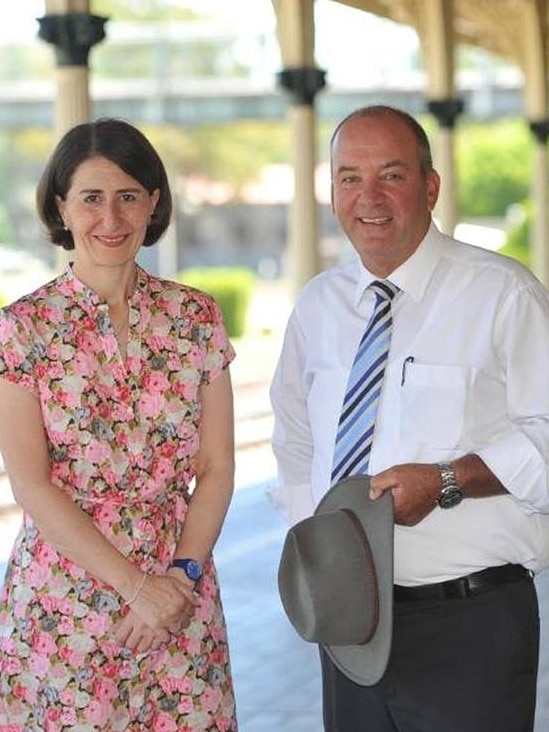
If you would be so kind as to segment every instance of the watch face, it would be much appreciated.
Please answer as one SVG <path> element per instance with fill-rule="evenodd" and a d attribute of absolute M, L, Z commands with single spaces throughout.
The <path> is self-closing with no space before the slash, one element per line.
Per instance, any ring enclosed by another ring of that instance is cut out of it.
<path fill-rule="evenodd" d="M 196 582 L 201 579 L 204 571 L 202 565 L 196 560 L 188 558 L 184 559 L 175 559 L 172 564 L 172 566 L 177 567 L 184 570 L 188 578 Z"/>
<path fill-rule="evenodd" d="M 463 493 L 458 486 L 453 486 L 444 490 L 441 494 L 438 500 L 438 505 L 444 509 L 451 508 L 459 504 L 463 499 Z"/>
<path fill-rule="evenodd" d="M 199 562 L 191 559 L 186 564 L 185 570 L 188 577 L 194 581 L 198 581 L 201 577 L 203 573 L 202 567 Z"/>

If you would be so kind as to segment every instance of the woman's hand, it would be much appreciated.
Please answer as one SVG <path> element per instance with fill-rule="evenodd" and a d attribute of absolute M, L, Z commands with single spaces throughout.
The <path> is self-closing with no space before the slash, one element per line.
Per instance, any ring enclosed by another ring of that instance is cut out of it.
<path fill-rule="evenodd" d="M 168 574 L 164 576 L 149 575 L 140 592 L 132 603 L 128 613 L 115 627 L 115 639 L 122 645 L 138 652 L 154 650 L 169 640 L 170 635 L 177 634 L 186 628 L 190 623 L 198 601 L 197 595 L 190 586 L 183 582 L 176 576 Z"/>
<path fill-rule="evenodd" d="M 169 632 L 162 630 L 155 631 L 154 629 L 144 623 L 134 611 L 130 609 L 128 613 L 117 625 L 115 629 L 115 639 L 120 645 L 129 649 L 137 653 L 144 653 L 156 650 L 169 641 L 171 636 Z"/>

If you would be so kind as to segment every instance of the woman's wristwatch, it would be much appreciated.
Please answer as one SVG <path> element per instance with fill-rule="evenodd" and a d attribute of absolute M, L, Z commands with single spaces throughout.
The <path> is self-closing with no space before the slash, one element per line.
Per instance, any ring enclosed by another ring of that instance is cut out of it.
<path fill-rule="evenodd" d="M 169 568 L 178 568 L 183 570 L 188 578 L 189 579 L 194 582 L 198 582 L 202 577 L 204 573 L 204 568 L 202 564 L 196 560 L 191 558 L 179 558 L 173 560 Z"/>

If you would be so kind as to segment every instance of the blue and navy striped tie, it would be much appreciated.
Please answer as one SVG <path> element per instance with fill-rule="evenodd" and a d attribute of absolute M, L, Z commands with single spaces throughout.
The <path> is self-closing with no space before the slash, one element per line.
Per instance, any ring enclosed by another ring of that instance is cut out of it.
<path fill-rule="evenodd" d="M 336 436 L 332 474 L 332 485 L 350 475 L 364 474 L 367 472 L 374 432 L 375 420 L 391 339 L 392 320 L 391 301 L 399 289 L 388 280 L 372 282 L 369 286 L 375 293 L 376 301 L 373 313 L 358 347 L 349 377 Z"/>

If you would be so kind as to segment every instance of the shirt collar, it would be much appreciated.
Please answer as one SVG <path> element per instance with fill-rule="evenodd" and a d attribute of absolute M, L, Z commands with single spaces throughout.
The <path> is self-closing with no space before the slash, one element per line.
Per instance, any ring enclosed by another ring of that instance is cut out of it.
<path fill-rule="evenodd" d="M 431 223 L 426 235 L 415 251 L 406 261 L 390 274 L 388 279 L 416 301 L 420 301 L 431 277 L 440 258 L 443 245 L 443 236 L 433 221 Z M 362 265 L 357 255 L 359 270 L 354 297 L 355 306 L 359 304 L 367 288 L 374 280 L 379 279 Z"/>
<path fill-rule="evenodd" d="M 80 300 L 86 311 L 105 304 L 103 300 L 97 295 L 97 293 L 80 280 L 74 272 L 74 263 L 70 261 L 60 276 L 60 282 L 65 283 L 70 287 L 72 296 Z M 130 299 L 130 303 L 137 297 L 141 297 L 141 292 L 145 289 L 151 277 L 147 271 L 136 265 L 136 282 L 134 290 Z"/>

